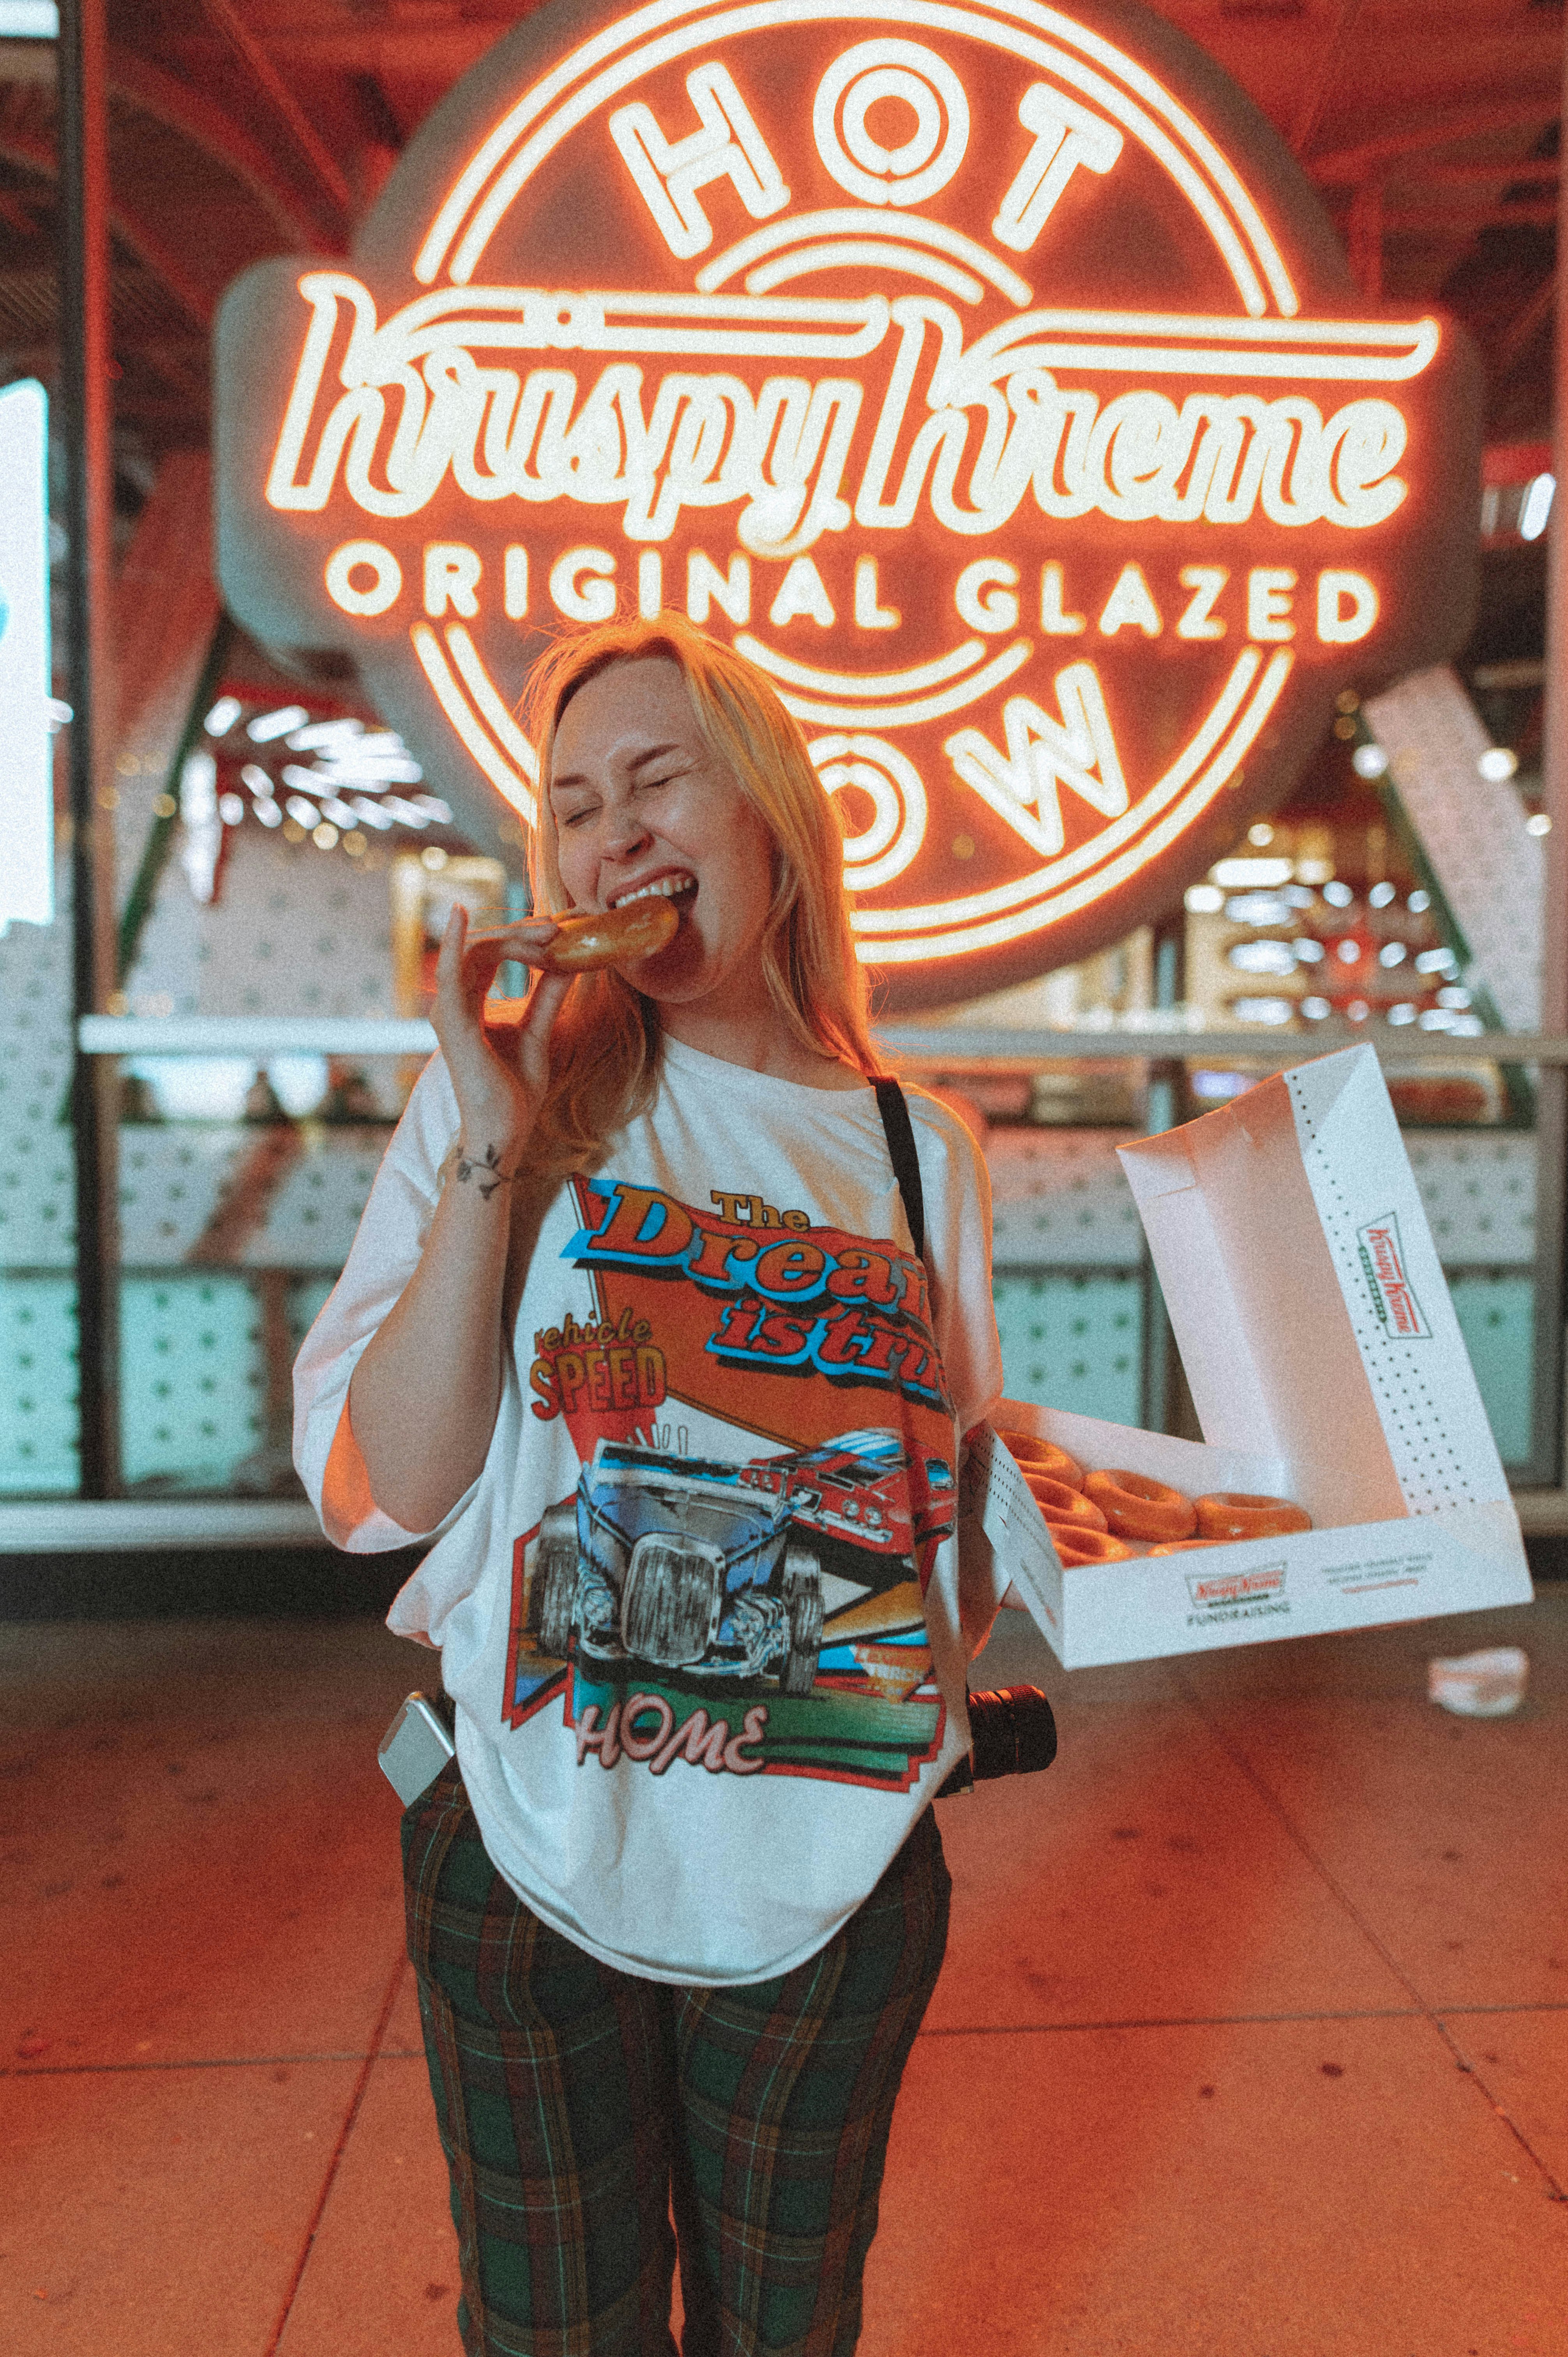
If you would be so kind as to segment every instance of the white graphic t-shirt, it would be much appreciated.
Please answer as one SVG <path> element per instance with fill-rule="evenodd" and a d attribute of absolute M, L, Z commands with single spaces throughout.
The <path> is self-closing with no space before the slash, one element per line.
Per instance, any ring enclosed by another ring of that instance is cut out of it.
<path fill-rule="evenodd" d="M 441 1647 L 464 1781 L 489 1856 L 521 1898 L 553 1926 L 607 1964 L 659 1980 L 711 1985 L 765 1980 L 814 1954 L 868 1893 L 968 1742 L 955 1516 L 960 1440 L 1000 1396 L 1001 1361 L 990 1292 L 990 1189 L 964 1126 L 936 1101 L 909 1092 L 927 1212 L 926 1262 L 915 1256 L 874 1092 L 830 1092 L 762 1076 L 667 1041 L 655 1105 L 613 1137 L 599 1168 L 564 1182 L 545 1214 L 521 1297 L 487 1464 L 392 1606 L 390 1627 Z M 383 1162 L 341 1278 L 296 1363 L 295 1460 L 330 1538 L 354 1552 L 407 1544 L 412 1535 L 374 1507 L 344 1410 L 354 1365 L 416 1266 L 458 1125 L 455 1097 L 439 1056 L 424 1072 Z"/>

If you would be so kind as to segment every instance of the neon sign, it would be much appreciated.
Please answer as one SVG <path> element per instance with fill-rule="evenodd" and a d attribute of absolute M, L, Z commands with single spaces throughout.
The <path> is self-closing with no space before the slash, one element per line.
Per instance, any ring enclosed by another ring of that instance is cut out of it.
<path fill-rule="evenodd" d="M 227 296 L 217 338 L 220 574 L 231 608 L 268 640 L 351 651 L 380 703 L 479 840 L 533 811 L 533 759 L 510 711 L 542 633 L 622 610 L 677 609 L 734 642 L 776 681 L 841 812 L 861 952 L 904 1007 L 961 998 L 1081 956 L 1169 903 L 1288 783 L 1343 689 L 1439 659 L 1466 628 L 1476 517 L 1474 367 L 1452 326 L 1361 306 L 1311 189 L 1266 125 L 1205 56 L 1162 21 L 1125 6 L 1046 7 L 1029 0 L 904 0 L 897 17 L 852 0 L 658 0 L 634 12 L 550 0 L 471 71 L 406 152 L 346 264 L 275 261 L 247 273 Z"/>

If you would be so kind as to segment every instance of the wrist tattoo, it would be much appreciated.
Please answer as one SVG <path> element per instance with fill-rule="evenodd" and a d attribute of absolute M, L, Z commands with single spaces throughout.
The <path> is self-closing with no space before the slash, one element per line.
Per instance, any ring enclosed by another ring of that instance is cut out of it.
<path fill-rule="evenodd" d="M 482 1198 L 488 1199 L 500 1187 L 511 1183 L 514 1174 L 503 1174 L 499 1168 L 499 1157 L 493 1144 L 488 1144 L 483 1159 L 476 1159 L 460 1151 L 456 1168 L 456 1177 L 461 1183 L 475 1182 Z"/>

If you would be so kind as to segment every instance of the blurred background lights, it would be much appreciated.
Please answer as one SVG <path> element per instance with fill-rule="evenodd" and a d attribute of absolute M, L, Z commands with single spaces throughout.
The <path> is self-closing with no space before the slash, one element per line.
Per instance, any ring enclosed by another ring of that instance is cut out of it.
<path fill-rule="evenodd" d="M 1552 831 L 1552 821 L 1550 816 L 1543 813 L 1537 813 L 1528 817 L 1525 823 L 1527 834 L 1536 836 L 1543 836 Z"/>
<path fill-rule="evenodd" d="M 1508 747 L 1495 746 L 1489 748 L 1479 756 L 1477 765 L 1479 774 L 1488 781 L 1500 782 L 1511 778 L 1517 772 L 1519 762 L 1517 754 Z"/>
<path fill-rule="evenodd" d="M 1545 531 L 1552 511 L 1555 489 L 1555 478 L 1548 472 L 1536 476 L 1529 484 L 1521 505 L 1519 526 L 1520 537 L 1526 541 L 1534 541 Z"/>
<path fill-rule="evenodd" d="M 1375 743 L 1366 743 L 1357 747 L 1352 756 L 1352 765 L 1357 773 L 1367 780 L 1375 779 L 1386 774 L 1390 765 L 1388 755 L 1382 747 Z"/>
<path fill-rule="evenodd" d="M 208 765 L 205 771 L 190 770 L 182 787 L 181 814 L 188 830 L 205 831 L 199 848 L 188 842 L 182 855 L 199 898 L 218 885 L 222 828 L 241 826 L 249 815 L 268 830 L 295 828 L 291 843 L 308 835 L 319 850 L 341 847 L 354 859 L 364 856 L 371 838 L 402 828 L 419 834 L 452 823 L 453 813 L 443 798 L 423 791 L 424 771 L 398 733 L 351 716 L 315 719 L 302 705 L 258 711 L 242 727 L 245 707 L 240 696 L 227 692 L 213 702 L 203 725 L 214 748 L 190 757 Z M 263 755 L 230 767 L 239 750 L 249 744 Z"/>
<path fill-rule="evenodd" d="M 305 1119 L 316 1112 L 328 1093 L 330 1078 L 328 1060 L 320 1055 L 298 1054 L 275 1057 L 260 1069 L 252 1059 L 174 1056 L 149 1056 L 125 1060 L 124 1071 L 145 1083 L 161 1117 L 170 1120 L 204 1120 L 232 1123 L 245 1118 L 247 1098 L 263 1072 L 285 1114 L 292 1120 Z"/>
<path fill-rule="evenodd" d="M 1376 909 L 1387 907 L 1396 897 L 1396 886 L 1386 880 L 1380 880 L 1370 887 L 1368 896 L 1369 905 Z"/>
<path fill-rule="evenodd" d="M 1265 888 L 1285 884 L 1292 878 L 1293 864 L 1288 858 L 1232 858 L 1219 861 L 1209 873 L 1215 884 L 1233 889 L 1248 888 Z"/>
<path fill-rule="evenodd" d="M 145 1084 L 159 1114 L 165 1119 L 233 1122 L 242 1118 L 246 1095 L 257 1071 L 250 1060 L 190 1057 L 126 1059 L 125 1073 Z"/>
<path fill-rule="evenodd" d="M 1239 1020 L 1273 1027 L 1286 1025 L 1291 1021 L 1295 1010 L 1294 1002 L 1288 997 L 1239 997 L 1232 1002 L 1231 1011 Z"/>
<path fill-rule="evenodd" d="M 1286 974 L 1294 971 L 1296 961 L 1294 944 L 1286 940 L 1266 939 L 1237 943 L 1229 952 L 1229 963 L 1240 971 L 1253 974 Z"/>
<path fill-rule="evenodd" d="M 252 741 L 260 744 L 271 742 L 305 724 L 310 716 L 304 707 L 295 705 L 257 716 L 248 723 L 247 733 Z"/>

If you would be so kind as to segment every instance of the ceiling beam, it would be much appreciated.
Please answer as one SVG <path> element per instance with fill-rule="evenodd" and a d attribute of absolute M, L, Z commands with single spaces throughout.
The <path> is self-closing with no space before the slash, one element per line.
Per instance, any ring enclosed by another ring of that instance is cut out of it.
<path fill-rule="evenodd" d="M 1557 158 L 1518 161 L 1505 160 L 1455 164 L 1425 164 L 1421 167 L 1423 182 L 1434 186 L 1494 185 L 1499 181 L 1515 182 L 1524 185 L 1555 184 L 1559 180 L 1561 167 Z"/>
<path fill-rule="evenodd" d="M 199 91 L 122 46 L 111 46 L 107 70 L 111 92 L 183 137 L 240 180 L 292 242 L 307 247 L 321 242 L 323 225 L 279 170 L 269 154 L 220 106 Z"/>
<path fill-rule="evenodd" d="M 1455 234 L 1466 237 L 1482 229 L 1513 226 L 1552 228 L 1557 221 L 1557 208 L 1554 202 L 1543 201 L 1509 206 L 1486 206 L 1476 209 L 1417 205 L 1384 208 L 1381 218 L 1385 230 Z"/>
<path fill-rule="evenodd" d="M 1304 154 L 1321 118 L 1334 79 L 1340 67 L 1342 56 L 1361 8 L 1362 0 L 1337 0 L 1334 23 L 1326 38 L 1320 38 L 1316 71 L 1313 74 L 1291 135 L 1291 148 L 1299 157 Z"/>
<path fill-rule="evenodd" d="M 1549 319 L 1553 316 L 1557 298 L 1557 283 L 1555 272 L 1543 279 L 1518 314 L 1489 357 L 1488 372 L 1495 386 L 1505 383 Z"/>
<path fill-rule="evenodd" d="M 158 280 L 194 323 L 205 330 L 210 327 L 215 298 L 191 276 L 181 261 L 121 199 L 112 202 L 108 215 L 114 234 Z M 58 183 L 59 165 L 51 143 L 9 124 L 0 124 L 0 155 Z"/>
<path fill-rule="evenodd" d="M 1322 185 L 1350 184 L 1374 175 L 1380 167 L 1473 137 L 1546 127 L 1559 118 L 1560 97 L 1554 89 L 1535 100 L 1458 111 L 1426 124 L 1354 147 L 1308 156 L 1303 160 L 1311 178 Z"/>
<path fill-rule="evenodd" d="M 241 59 L 257 89 L 266 96 L 340 214 L 344 226 L 353 210 L 350 187 L 331 152 L 313 126 L 261 43 L 244 24 L 231 0 L 199 0 L 202 11 Z"/>

